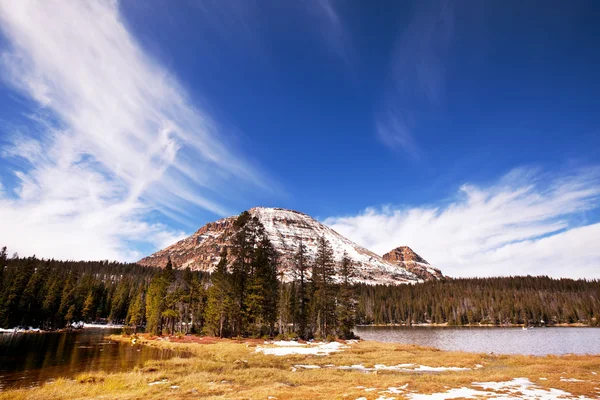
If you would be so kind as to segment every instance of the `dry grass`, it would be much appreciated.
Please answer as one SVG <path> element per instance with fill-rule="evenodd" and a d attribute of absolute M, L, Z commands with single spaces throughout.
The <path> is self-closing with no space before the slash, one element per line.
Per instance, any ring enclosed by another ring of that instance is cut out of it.
<path fill-rule="evenodd" d="M 505 381 L 518 377 L 526 377 L 541 387 L 562 389 L 573 394 L 597 398 L 600 390 L 600 356 L 551 356 L 547 357 L 505 356 L 442 351 L 417 346 L 362 342 L 354 344 L 343 352 L 321 357 L 299 355 L 278 357 L 254 352 L 255 347 L 260 341 L 221 340 L 213 338 L 172 338 L 165 340 L 143 337 L 138 340 L 145 345 L 180 349 L 191 353 L 192 357 L 148 362 L 141 368 L 128 372 L 112 374 L 98 373 L 81 374 L 72 380 L 61 379 L 34 389 L 22 389 L 0 392 L 0 399 L 145 399 L 182 399 L 195 398 L 218 399 L 266 399 L 272 396 L 278 399 L 355 399 L 361 397 L 374 400 L 379 397 L 378 391 L 407 384 L 409 389 L 422 393 L 445 392 L 448 388 L 469 387 L 473 382 L 492 381 Z M 298 370 L 294 373 L 293 366 L 297 364 L 327 365 L 332 363 L 337 366 L 359 364 L 370 367 L 376 364 L 395 365 L 409 363 L 418 365 L 473 368 L 480 363 L 483 368 L 460 371 L 428 373 L 380 371 L 367 373 L 332 369 Z M 585 382 L 563 382 L 560 377 L 581 379 Z M 112 339 L 131 341 L 130 337 L 113 336 Z M 378 389 L 369 393 L 359 386 Z M 386 395 L 401 399 L 403 395 Z M 151 382 L 164 382 L 151 386 Z"/>

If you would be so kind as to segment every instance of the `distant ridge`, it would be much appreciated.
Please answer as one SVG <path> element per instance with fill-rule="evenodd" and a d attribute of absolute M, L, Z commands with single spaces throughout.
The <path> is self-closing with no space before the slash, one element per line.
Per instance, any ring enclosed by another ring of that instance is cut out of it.
<path fill-rule="evenodd" d="M 387 261 L 403 268 L 415 274 L 419 278 L 423 280 L 432 280 L 443 279 L 444 277 L 440 270 L 432 267 L 428 262 L 416 253 L 408 246 L 401 246 L 383 255 L 383 259 Z"/>

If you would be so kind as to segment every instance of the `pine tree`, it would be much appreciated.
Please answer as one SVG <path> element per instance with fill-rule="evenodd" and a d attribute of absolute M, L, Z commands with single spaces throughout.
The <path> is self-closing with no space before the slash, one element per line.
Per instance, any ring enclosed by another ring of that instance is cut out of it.
<path fill-rule="evenodd" d="M 134 328 L 134 335 L 137 331 L 138 326 L 143 325 L 145 312 L 145 291 L 143 285 L 144 284 L 140 284 L 128 309 L 126 320 L 126 323 Z"/>
<path fill-rule="evenodd" d="M 233 303 L 231 321 L 233 334 L 237 336 L 243 336 L 248 334 L 248 324 L 258 316 L 262 315 L 262 304 L 257 298 L 249 289 L 251 285 L 257 285 L 252 280 L 256 271 L 257 264 L 255 261 L 257 247 L 260 247 L 259 239 L 264 234 L 264 229 L 257 217 L 253 217 L 246 210 L 235 220 L 235 226 L 237 231 L 232 240 L 231 255 L 233 257 L 232 270 L 232 293 Z"/>
<path fill-rule="evenodd" d="M 289 332 L 288 326 L 294 321 L 294 314 L 296 309 L 295 298 L 295 282 L 292 281 L 290 284 L 283 284 L 283 271 L 280 274 L 280 281 L 282 282 L 279 286 L 278 311 L 278 323 L 279 335 L 287 335 Z"/>
<path fill-rule="evenodd" d="M 44 327 L 49 328 L 56 328 L 60 318 L 62 324 L 62 318 L 57 317 L 60 304 L 62 288 L 64 283 L 62 274 L 56 274 L 50 284 L 42 305 L 43 316 L 46 322 Z"/>
<path fill-rule="evenodd" d="M 71 272 L 68 277 L 63 289 L 61 293 L 60 304 L 58 310 L 58 318 L 68 325 L 76 318 L 76 310 L 74 306 L 75 300 L 75 287 L 77 279 L 76 273 Z"/>
<path fill-rule="evenodd" d="M 249 295 L 247 301 L 249 320 L 254 324 L 253 334 L 258 335 L 268 334 L 273 337 L 275 324 L 277 317 L 278 284 L 277 271 L 277 254 L 270 241 L 261 226 L 258 230 L 259 240 L 253 256 L 249 289 Z M 269 329 L 263 332 L 263 328 Z"/>
<path fill-rule="evenodd" d="M 189 310 L 190 318 L 190 325 L 189 333 L 199 333 L 202 329 L 205 323 L 205 317 L 207 305 L 207 299 L 206 284 L 199 278 L 198 274 L 194 274 L 189 284 L 190 290 Z"/>
<path fill-rule="evenodd" d="M 335 265 L 332 248 L 329 241 L 322 236 L 318 239 L 317 252 L 313 267 L 313 275 L 312 279 L 314 288 L 313 310 L 314 314 L 313 319 L 315 320 L 318 335 L 324 338 L 332 334 L 336 326 L 335 313 L 335 281 L 334 283 Z"/>
<path fill-rule="evenodd" d="M 94 291 L 90 290 L 84 302 L 82 313 L 83 320 L 86 322 L 90 322 L 94 320 L 95 318 L 95 303 L 96 299 L 95 298 Z"/>
<path fill-rule="evenodd" d="M 246 330 L 248 319 L 247 301 L 249 278 L 252 274 L 251 268 L 255 244 L 254 228 L 255 224 L 251 215 L 246 210 L 239 215 L 235 222 L 235 226 L 238 230 L 234 236 L 232 241 L 231 254 L 234 259 L 232 266 L 232 298 L 233 302 L 231 318 L 232 318 L 231 324 L 234 335 L 239 336 L 246 334 Z"/>
<path fill-rule="evenodd" d="M 163 313 L 166 309 L 166 299 L 169 285 L 170 285 L 174 275 L 171 259 L 169 256 L 166 268 L 155 276 L 150 283 L 146 298 L 146 319 L 147 323 L 146 327 L 147 331 L 158 335 L 162 334 L 163 326 Z"/>
<path fill-rule="evenodd" d="M 308 278 L 307 274 L 309 269 L 306 253 L 306 248 L 300 238 L 298 249 L 294 257 L 294 277 L 297 282 L 297 298 L 296 302 L 297 306 L 294 310 L 295 316 L 298 326 L 297 332 L 299 336 L 304 339 L 308 339 L 310 335 L 308 331 L 309 313 L 309 301 Z"/>
<path fill-rule="evenodd" d="M 338 336 L 344 339 L 350 339 L 354 338 L 353 330 L 355 326 L 355 321 L 356 317 L 355 312 L 355 302 L 353 290 L 351 283 L 351 279 L 354 275 L 354 268 L 352 262 L 344 251 L 344 253 L 340 265 L 340 276 L 341 280 L 338 295 L 337 320 L 339 321 Z"/>
<path fill-rule="evenodd" d="M 121 279 L 118 285 L 115 293 L 113 297 L 114 299 L 112 303 L 111 310 L 109 316 L 109 320 L 113 323 L 121 323 L 125 320 L 127 313 L 127 306 L 130 300 L 130 285 L 128 279 Z"/>
<path fill-rule="evenodd" d="M 227 270 L 227 250 L 223 249 L 220 260 L 211 276 L 211 285 L 208 290 L 204 332 L 210 335 L 222 337 L 227 333 L 227 323 L 230 316 L 233 304 L 231 281 L 231 277 Z"/>

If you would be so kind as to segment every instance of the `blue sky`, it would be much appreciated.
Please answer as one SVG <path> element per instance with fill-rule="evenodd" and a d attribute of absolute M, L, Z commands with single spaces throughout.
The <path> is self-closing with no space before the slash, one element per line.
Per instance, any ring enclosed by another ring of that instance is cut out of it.
<path fill-rule="evenodd" d="M 0 205 L 1 243 L 23 255 L 34 254 L 49 257 L 135 260 L 190 233 L 207 222 L 259 205 L 291 208 L 308 213 L 380 254 L 400 245 L 409 245 L 444 272 L 456 276 L 525 274 L 600 277 L 600 246 L 591 238 L 600 236 L 600 150 L 599 4 L 593 1 L 497 2 L 424 1 L 367 3 L 328 0 L 296 2 L 143 1 L 55 3 L 0 1 Z"/>

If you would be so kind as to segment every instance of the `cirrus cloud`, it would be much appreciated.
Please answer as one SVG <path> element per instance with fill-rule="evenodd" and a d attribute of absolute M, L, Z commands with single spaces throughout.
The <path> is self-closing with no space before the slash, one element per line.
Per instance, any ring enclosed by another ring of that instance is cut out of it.
<path fill-rule="evenodd" d="M 1 50 L 1 71 L 4 82 L 29 102 L 29 123 L 25 130 L 5 132 L 8 144 L 0 156 L 13 160 L 16 184 L 9 188 L 5 182 L 0 198 L 0 221 L 10 229 L 0 229 L 0 243 L 24 254 L 36 253 L 44 257 L 134 259 L 141 256 L 132 242 L 152 247 L 160 247 L 182 236 L 183 232 L 168 228 L 161 218 L 148 218 L 157 211 L 173 219 L 181 218 L 191 206 L 219 215 L 230 215 L 225 199 L 229 188 L 267 187 L 264 175 L 231 148 L 210 116 L 194 105 L 188 94 L 174 76 L 145 52 L 130 32 L 120 13 L 118 1 L 41 2 L 26 0 L 17 2 L 2 0 L 0 4 L 0 30 L 9 45 Z"/>
<path fill-rule="evenodd" d="M 344 235 L 379 254 L 383 254 L 400 245 L 408 245 L 449 276 L 546 275 L 555 277 L 600 278 L 600 247 L 597 242 L 600 235 L 600 223 L 587 224 L 585 214 L 599 207 L 600 195 L 600 170 L 596 167 L 557 176 L 550 176 L 531 169 L 517 169 L 508 174 L 493 185 L 486 187 L 467 184 L 461 186 L 455 199 L 442 206 L 395 207 L 391 206 L 368 208 L 357 215 L 326 218 L 324 223 Z"/>

